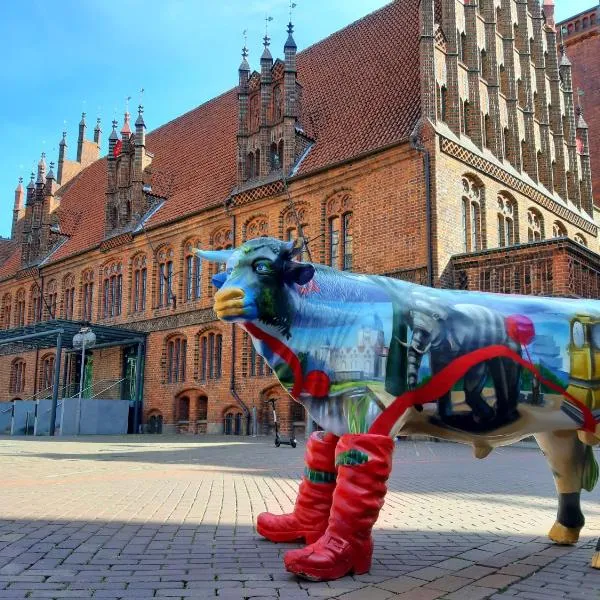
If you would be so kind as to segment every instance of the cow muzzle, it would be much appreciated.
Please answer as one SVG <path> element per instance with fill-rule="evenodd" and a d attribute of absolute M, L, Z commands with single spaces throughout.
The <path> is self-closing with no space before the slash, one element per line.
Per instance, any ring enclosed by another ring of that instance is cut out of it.
<path fill-rule="evenodd" d="M 224 320 L 232 320 L 236 318 L 243 317 L 245 313 L 245 293 L 243 289 L 234 287 L 230 287 L 219 290 L 214 297 L 214 309 L 218 318 Z"/>

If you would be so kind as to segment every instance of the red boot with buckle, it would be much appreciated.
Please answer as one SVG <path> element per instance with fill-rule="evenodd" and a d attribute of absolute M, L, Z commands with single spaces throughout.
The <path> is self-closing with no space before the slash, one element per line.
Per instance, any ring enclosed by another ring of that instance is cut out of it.
<path fill-rule="evenodd" d="M 333 493 L 336 485 L 335 450 L 339 438 L 331 433 L 319 431 L 312 434 L 307 443 L 305 453 L 305 473 L 301 483 L 293 512 L 288 514 L 276 515 L 267 512 L 259 514 L 257 520 L 257 532 L 268 540 L 275 542 L 287 542 L 303 538 L 309 544 L 319 539 L 326 530 L 331 506 Z"/>
<path fill-rule="evenodd" d="M 378 517 L 387 490 L 386 483 L 391 470 L 394 441 L 389 436 L 369 434 L 346 434 L 340 438 L 336 450 L 337 480 L 327 530 L 319 540 L 303 549 L 288 551 L 283 560 L 288 571 L 311 580 L 324 581 L 337 579 L 350 573 L 361 574 L 369 572 L 373 551 L 372 528 Z"/>

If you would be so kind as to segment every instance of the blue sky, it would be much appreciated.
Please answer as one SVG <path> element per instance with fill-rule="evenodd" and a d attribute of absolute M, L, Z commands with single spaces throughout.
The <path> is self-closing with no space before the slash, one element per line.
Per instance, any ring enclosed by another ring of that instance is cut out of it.
<path fill-rule="evenodd" d="M 233 0 L 218 2 L 198 0 L 63 0 L 59 2 L 24 0 L 20 2 L 0 2 L 0 235 L 9 237 L 15 189 L 19 175 L 27 182 L 42 152 L 55 162 L 62 130 L 68 130 L 69 158 L 75 158 L 78 121 L 83 110 L 88 114 L 88 139 L 99 115 L 102 119 L 104 154 L 111 120 L 116 117 L 121 124 L 126 97 L 131 96 L 132 111 L 139 102 L 139 89 L 144 88 L 145 121 L 150 130 L 174 118 L 235 85 L 243 40 L 242 31 L 247 30 L 250 66 L 257 69 L 267 14 L 273 17 L 269 27 L 274 57 L 281 56 L 288 16 L 289 0 Z M 297 0 L 294 12 L 295 38 L 300 50 L 385 4 L 386 0 Z M 557 1 L 556 15 L 559 20 L 592 7 L 594 0 Z"/>

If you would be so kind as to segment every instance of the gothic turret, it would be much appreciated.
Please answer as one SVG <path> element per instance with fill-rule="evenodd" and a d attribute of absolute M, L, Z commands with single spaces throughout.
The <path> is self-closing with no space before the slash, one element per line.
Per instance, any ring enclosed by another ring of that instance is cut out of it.
<path fill-rule="evenodd" d="M 237 177 L 238 185 L 252 175 L 248 171 L 247 165 L 248 143 L 248 81 L 250 74 L 250 67 L 247 59 L 248 51 L 245 45 L 242 51 L 242 61 L 238 70 L 239 83 L 238 94 L 238 162 Z"/>
<path fill-rule="evenodd" d="M 15 190 L 14 202 L 13 217 L 11 233 L 11 239 L 16 240 L 21 236 L 19 236 L 20 222 L 25 214 L 24 195 L 23 178 L 19 177 L 17 188 Z"/>
<path fill-rule="evenodd" d="M 86 125 L 85 116 L 86 118 L 86 114 L 84 111 L 82 114 L 81 120 L 79 124 L 79 129 L 77 149 L 77 156 L 76 160 L 81 163 L 82 162 L 83 146 L 85 137 Z"/>

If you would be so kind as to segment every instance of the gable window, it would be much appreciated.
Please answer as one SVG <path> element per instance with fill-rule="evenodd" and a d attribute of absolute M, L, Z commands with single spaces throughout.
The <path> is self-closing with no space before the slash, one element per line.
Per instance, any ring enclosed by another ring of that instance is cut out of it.
<path fill-rule="evenodd" d="M 23 359 L 17 359 L 13 361 L 11 368 L 11 374 L 9 387 L 10 389 L 10 393 L 15 394 L 22 393 L 25 388 L 25 374 L 26 364 Z"/>
<path fill-rule="evenodd" d="M 63 310 L 64 318 L 69 320 L 73 319 L 74 311 L 75 289 L 75 281 L 73 275 L 69 275 L 64 279 L 63 286 Z"/>
<path fill-rule="evenodd" d="M 53 384 L 55 359 L 54 355 L 48 355 L 42 359 L 40 374 L 39 388 L 42 395 L 48 395 L 44 393 L 52 390 Z"/>
<path fill-rule="evenodd" d="M 172 305 L 174 301 L 174 297 L 172 292 L 173 278 L 173 258 L 174 254 L 172 248 L 164 248 L 158 252 L 158 280 L 157 303 L 158 308 L 164 307 Z"/>
<path fill-rule="evenodd" d="M 518 242 L 518 233 L 516 228 L 517 204 L 513 199 L 503 195 L 499 195 L 497 199 L 498 238 L 498 245 L 501 247 L 513 245 Z"/>
<path fill-rule="evenodd" d="M 83 283 L 82 288 L 82 320 L 87 321 L 92 321 L 93 294 L 93 289 L 94 285 L 93 280 L 93 273 L 90 269 L 83 273 L 82 279 Z"/>
<path fill-rule="evenodd" d="M 537 241 L 545 239 L 543 227 L 543 218 L 540 212 L 535 209 L 531 208 L 527 212 L 528 232 L 528 242 Z"/>
<path fill-rule="evenodd" d="M 9 329 L 11 325 L 11 308 L 12 300 L 11 295 L 7 293 L 4 296 L 2 302 L 2 327 L 5 329 Z"/>
<path fill-rule="evenodd" d="M 208 332 L 201 335 L 199 345 L 200 351 L 199 362 L 200 360 L 199 376 L 201 380 L 213 379 L 217 379 L 221 378 L 222 372 L 222 334 L 212 332 Z"/>
<path fill-rule="evenodd" d="M 112 318 L 121 315 L 122 297 L 122 267 L 121 263 L 113 263 L 107 266 L 102 270 L 103 280 L 103 289 L 102 314 L 103 318 Z"/>
<path fill-rule="evenodd" d="M 20 327 L 24 326 L 25 322 L 25 312 L 26 308 L 25 299 L 25 289 L 19 289 L 16 296 L 15 311 L 15 326 Z"/>
<path fill-rule="evenodd" d="M 201 284 L 202 262 L 200 257 L 193 252 L 194 248 L 200 247 L 200 242 L 197 240 L 187 244 L 185 249 L 186 253 L 185 258 L 185 297 L 186 301 L 198 300 L 201 296 Z"/>
<path fill-rule="evenodd" d="M 147 275 L 146 255 L 139 255 L 134 258 L 133 265 L 133 312 L 143 312 L 146 308 Z"/>
<path fill-rule="evenodd" d="M 470 178 L 463 177 L 462 182 L 463 192 L 461 202 L 463 237 L 463 251 L 468 252 L 474 252 L 480 250 L 484 247 L 483 242 L 483 233 L 482 212 L 481 205 L 483 192 L 483 188 Z"/>
<path fill-rule="evenodd" d="M 187 341 L 185 337 L 179 336 L 170 339 L 167 343 L 167 376 L 166 378 L 168 383 L 177 383 L 185 381 L 186 373 Z"/>

